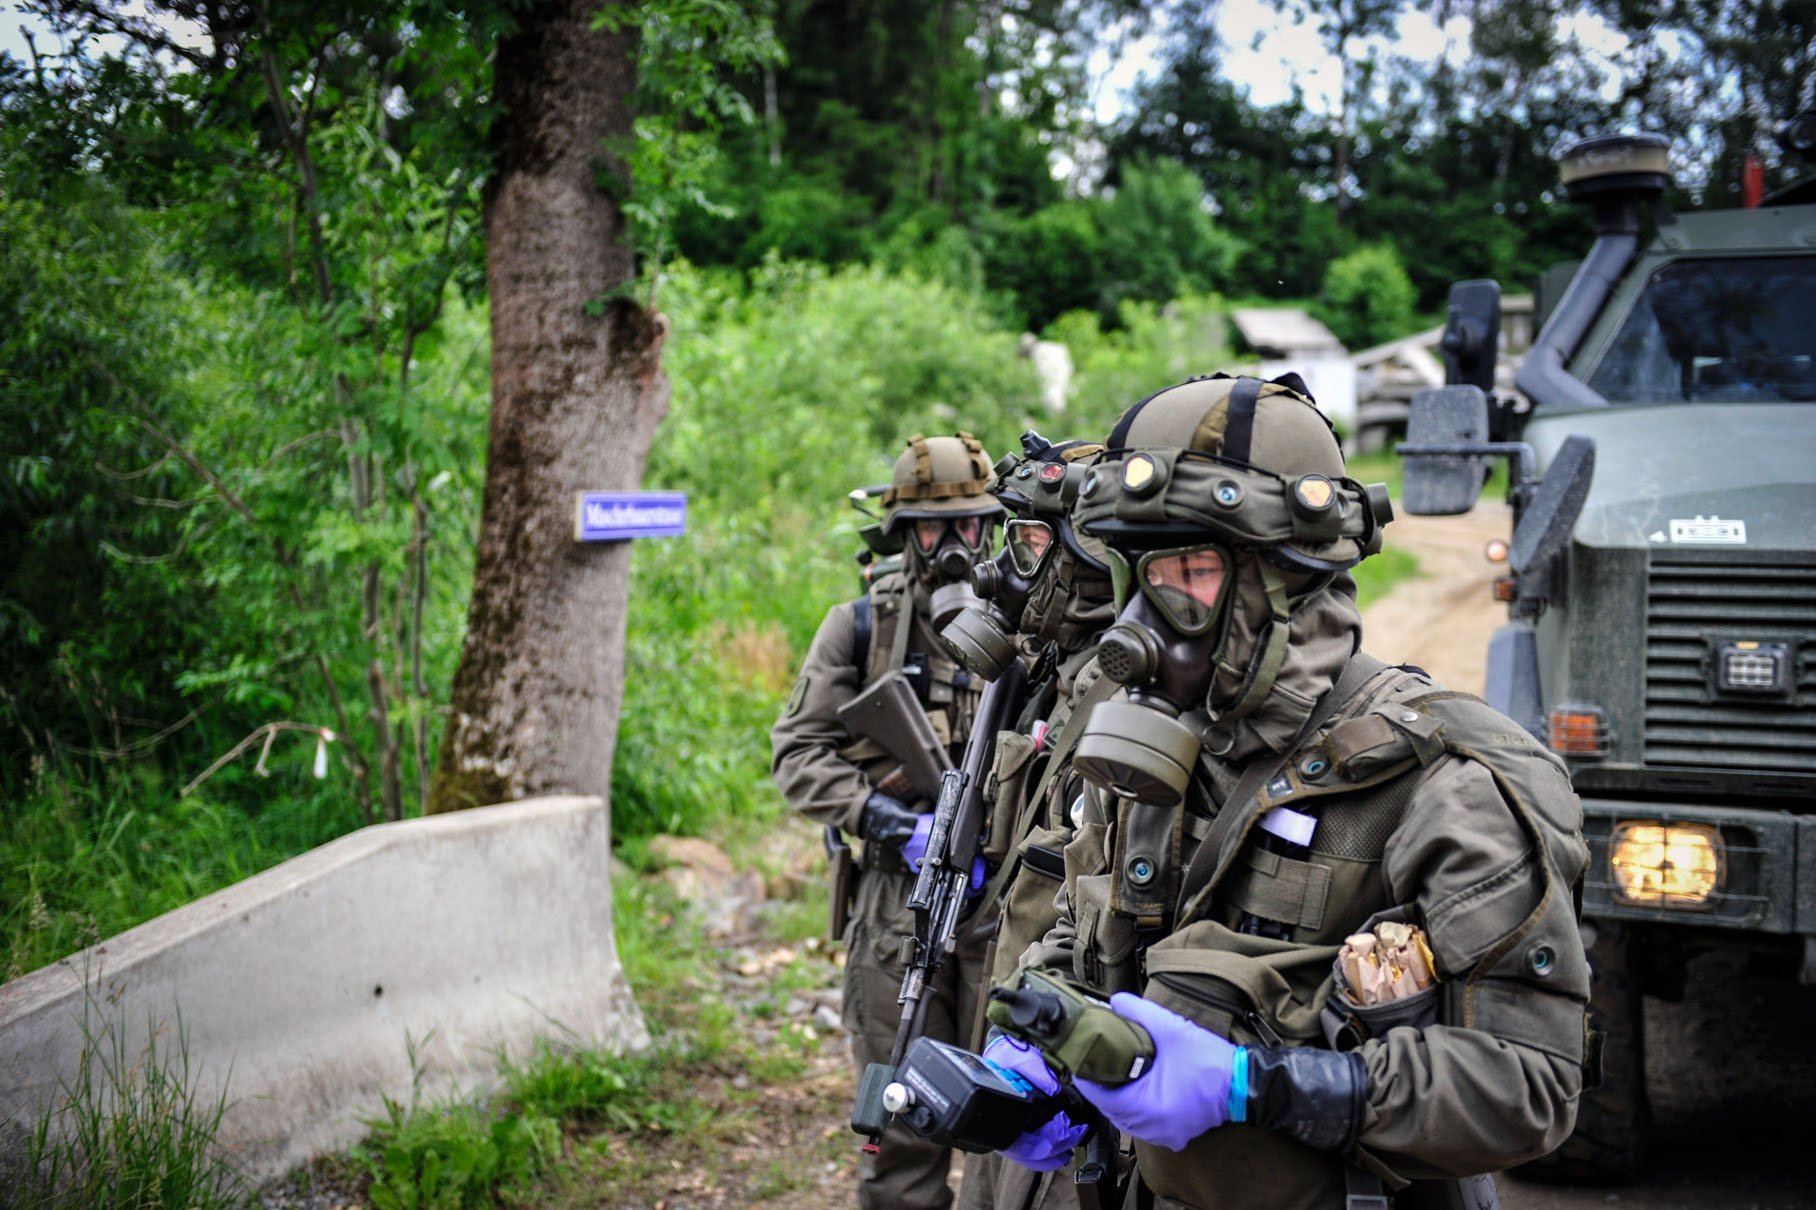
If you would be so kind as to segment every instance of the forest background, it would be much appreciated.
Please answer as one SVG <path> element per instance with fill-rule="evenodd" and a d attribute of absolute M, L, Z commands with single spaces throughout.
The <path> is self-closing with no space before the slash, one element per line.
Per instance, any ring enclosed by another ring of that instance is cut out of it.
<path fill-rule="evenodd" d="M 635 139 L 608 152 L 641 259 L 637 296 L 668 316 L 672 405 L 652 450 L 644 485 L 690 493 L 689 534 L 636 545 L 612 820 L 620 843 L 781 812 L 766 776 L 768 724 L 825 606 L 857 592 L 858 515 L 845 493 L 881 479 L 906 434 L 969 428 L 1000 454 L 1032 422 L 1052 437 L 1099 436 L 1120 409 L 1157 386 L 1235 363 L 1227 312 L 1253 300 L 1307 305 L 1355 348 L 1431 323 L 1452 280 L 1491 275 L 1513 290 L 1588 246 L 1587 222 L 1556 195 L 1551 153 L 1569 137 L 1620 128 L 1667 132 L 1677 144 L 1678 207 L 1734 205 L 1750 156 L 1773 185 L 1789 177 L 1769 139 L 1773 123 L 1816 101 L 1816 5 L 1807 0 L 1446 0 L 1436 16 L 1451 43 L 1432 58 L 1401 53 L 1398 0 L 1277 0 L 1343 64 L 1334 104 L 1260 103 L 1227 74 L 1213 6 L 1124 0 L 650 0 L 630 11 L 643 33 Z M 10 978 L 373 820 L 416 814 L 427 797 L 466 619 L 485 466 L 489 359 L 481 202 L 489 179 L 490 47 L 519 4 L 106 2 L 32 0 L 26 53 L 0 58 L 0 918 Z M 1065 414 L 1043 415 L 1022 332 L 1065 342 L 1078 368 Z M 1107 123 L 1088 104 L 1094 68 L 1139 40 L 1155 51 L 1147 73 Z M 1610 37 L 1584 43 L 1585 16 Z"/>

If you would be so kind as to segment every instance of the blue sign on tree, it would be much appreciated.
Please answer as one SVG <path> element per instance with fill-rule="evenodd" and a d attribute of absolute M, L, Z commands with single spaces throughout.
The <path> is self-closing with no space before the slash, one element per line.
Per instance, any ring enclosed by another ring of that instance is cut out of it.
<path fill-rule="evenodd" d="M 577 541 L 614 541 L 645 537 L 675 536 L 685 532 L 686 496 L 684 492 L 599 492 L 579 492 L 576 505 L 575 537 Z"/>

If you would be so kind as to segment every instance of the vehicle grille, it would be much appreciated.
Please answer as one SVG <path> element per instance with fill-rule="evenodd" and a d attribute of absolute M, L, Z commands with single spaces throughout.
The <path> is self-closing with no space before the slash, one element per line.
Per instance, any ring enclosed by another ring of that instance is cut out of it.
<path fill-rule="evenodd" d="M 1816 564 L 1783 562 L 1743 562 L 1709 553 L 1697 556 L 1652 554 L 1648 576 L 1644 753 L 1645 763 L 1739 769 L 1810 769 L 1816 762 Z M 1710 641 L 1724 639 L 1786 642 L 1795 655 L 1793 697 L 1746 702 L 1716 697 L 1710 683 Z"/>

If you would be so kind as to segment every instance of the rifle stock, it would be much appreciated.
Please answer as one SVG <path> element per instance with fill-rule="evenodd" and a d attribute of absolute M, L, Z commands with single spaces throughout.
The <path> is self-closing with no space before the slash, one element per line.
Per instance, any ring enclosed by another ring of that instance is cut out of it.
<path fill-rule="evenodd" d="M 872 740 L 900 764 L 909 784 L 920 797 L 931 802 L 940 795 L 942 774 L 952 765 L 907 677 L 898 670 L 885 674 L 837 711 L 841 722 L 851 734 Z"/>

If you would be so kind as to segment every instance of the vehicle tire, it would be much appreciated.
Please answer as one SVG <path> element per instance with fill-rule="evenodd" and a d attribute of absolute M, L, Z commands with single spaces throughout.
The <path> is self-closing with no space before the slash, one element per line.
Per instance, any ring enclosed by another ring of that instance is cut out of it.
<path fill-rule="evenodd" d="M 1574 1131 L 1556 1151 L 1520 1168 L 1521 1174 L 1556 1182 L 1617 1183 L 1635 1176 L 1644 1158 L 1650 1132 L 1650 1112 L 1646 1094 L 1641 986 L 1636 977 L 1638 966 L 1633 933 L 1617 923 L 1600 920 L 1584 924 L 1586 939 L 1594 935 L 1586 950 L 1591 972 L 1590 1015 L 1592 1026 L 1603 1033 L 1603 1071 L 1600 1087 L 1585 1091 L 1580 1099 Z"/>

